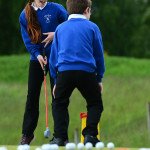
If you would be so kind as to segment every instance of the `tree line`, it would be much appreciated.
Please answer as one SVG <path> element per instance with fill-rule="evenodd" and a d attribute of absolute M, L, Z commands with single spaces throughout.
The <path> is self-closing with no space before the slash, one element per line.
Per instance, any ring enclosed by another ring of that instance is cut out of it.
<path fill-rule="evenodd" d="M 109 55 L 122 56 L 132 57 L 145 58 L 150 58 L 150 0 L 93 0 L 92 12 L 91 21 L 93 21 L 99 26 L 102 33 L 105 52 Z M 20 54 L 26 52 L 25 48 L 22 41 L 20 33 L 20 28 L 18 18 L 27 1 L 21 0 L 18 1 L 14 0 L 9 1 L 1 0 L 0 3 L 0 55 Z M 65 0 L 54 0 L 64 6 L 65 6 Z"/>

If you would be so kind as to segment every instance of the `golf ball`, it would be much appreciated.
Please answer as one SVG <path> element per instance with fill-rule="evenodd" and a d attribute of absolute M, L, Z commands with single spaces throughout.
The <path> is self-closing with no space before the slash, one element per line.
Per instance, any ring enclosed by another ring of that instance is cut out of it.
<path fill-rule="evenodd" d="M 58 150 L 59 148 L 60 147 L 56 144 L 51 144 L 51 150 Z"/>
<path fill-rule="evenodd" d="M 84 148 L 84 144 L 82 143 L 78 143 L 77 147 L 78 149 L 79 150 L 83 150 Z"/>
<path fill-rule="evenodd" d="M 23 145 L 19 145 L 17 148 L 17 150 L 23 150 Z"/>
<path fill-rule="evenodd" d="M 24 146 L 23 144 L 23 149 L 26 150 L 30 150 L 30 146 L 26 144 Z"/>
<path fill-rule="evenodd" d="M 30 146 L 26 144 L 24 145 L 19 145 L 17 149 L 18 150 L 30 150 Z"/>
<path fill-rule="evenodd" d="M 39 148 L 34 149 L 37 150 L 41 150 L 41 148 L 37 147 Z"/>
<path fill-rule="evenodd" d="M 103 142 L 99 142 L 95 144 L 97 145 L 95 147 L 98 149 L 103 149 L 104 147 L 104 143 Z"/>
<path fill-rule="evenodd" d="M 65 147 L 66 147 L 66 150 L 74 150 L 76 147 L 77 146 L 73 143 L 67 143 Z"/>
<path fill-rule="evenodd" d="M 5 147 L 0 147 L 0 150 L 7 150 L 7 148 Z"/>
<path fill-rule="evenodd" d="M 49 144 L 43 144 L 41 148 L 43 150 L 51 150 L 51 145 Z"/>
<path fill-rule="evenodd" d="M 110 142 L 107 144 L 107 148 L 110 149 L 114 149 L 115 145 L 114 147 L 114 143 Z"/>
<path fill-rule="evenodd" d="M 89 142 L 85 144 L 85 146 L 86 150 L 92 150 L 93 147 L 92 143 Z"/>

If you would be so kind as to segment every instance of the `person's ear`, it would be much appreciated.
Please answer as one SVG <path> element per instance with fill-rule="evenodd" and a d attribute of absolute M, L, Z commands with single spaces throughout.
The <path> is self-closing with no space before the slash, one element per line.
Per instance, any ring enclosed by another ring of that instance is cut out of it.
<path fill-rule="evenodd" d="M 88 8 L 90 7 L 87 7 L 84 12 L 84 14 L 87 14 L 89 12 Z"/>
<path fill-rule="evenodd" d="M 90 7 L 86 7 L 88 8 L 86 9 L 89 14 L 91 10 L 91 8 Z"/>
<path fill-rule="evenodd" d="M 86 10 L 87 13 L 90 13 L 91 12 L 91 8 L 89 7 L 87 7 Z"/>

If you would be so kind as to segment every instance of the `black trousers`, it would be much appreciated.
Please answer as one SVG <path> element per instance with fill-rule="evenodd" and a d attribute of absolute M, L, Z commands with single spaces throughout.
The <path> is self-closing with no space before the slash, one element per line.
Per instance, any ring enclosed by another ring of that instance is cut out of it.
<path fill-rule="evenodd" d="M 82 136 L 89 135 L 95 136 L 98 134 L 97 127 L 98 123 L 100 120 L 101 114 L 103 110 L 103 105 L 101 95 L 100 88 L 96 79 L 96 77 L 94 73 L 90 73 L 82 71 L 65 71 L 63 72 L 59 72 L 58 75 L 56 84 L 55 97 L 54 101 L 52 102 L 53 108 L 54 128 L 54 136 L 58 138 L 58 137 L 64 139 L 64 140 L 68 139 L 68 133 L 69 117 L 68 108 L 69 102 L 69 98 L 74 89 L 77 88 L 85 99 L 87 103 L 87 112 L 88 114 L 87 119 L 86 126 L 82 133 L 84 135 Z"/>
<path fill-rule="evenodd" d="M 27 136 L 32 136 L 30 135 L 34 134 L 34 130 L 36 129 L 38 121 L 39 115 L 39 100 L 41 88 L 44 78 L 44 74 L 42 69 L 38 61 L 30 61 L 29 68 L 28 85 L 28 91 L 26 104 L 24 116 L 22 128 L 22 134 L 25 134 Z M 54 84 L 54 82 L 52 78 L 50 76 L 50 80 L 51 88 L 53 88 Z M 47 72 L 48 70 L 48 66 L 46 66 L 47 68 Z"/>

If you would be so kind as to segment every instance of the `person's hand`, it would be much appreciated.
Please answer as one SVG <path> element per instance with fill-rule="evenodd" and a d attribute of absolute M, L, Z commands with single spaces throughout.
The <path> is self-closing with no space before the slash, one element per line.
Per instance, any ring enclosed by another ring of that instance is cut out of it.
<path fill-rule="evenodd" d="M 48 64 L 47 63 L 47 58 L 45 57 L 44 59 L 42 55 L 38 55 L 37 58 L 42 68 L 43 69 L 44 69 L 44 65 Z"/>
<path fill-rule="evenodd" d="M 101 81 L 100 83 L 98 83 L 100 88 L 100 92 L 103 93 L 103 85 Z"/>
<path fill-rule="evenodd" d="M 53 96 L 55 99 L 55 96 L 56 84 L 55 84 L 53 88 Z"/>
<path fill-rule="evenodd" d="M 46 32 L 48 33 L 44 33 L 42 34 L 48 36 L 41 42 L 46 44 L 43 46 L 45 47 L 52 41 L 54 36 L 54 32 Z"/>

